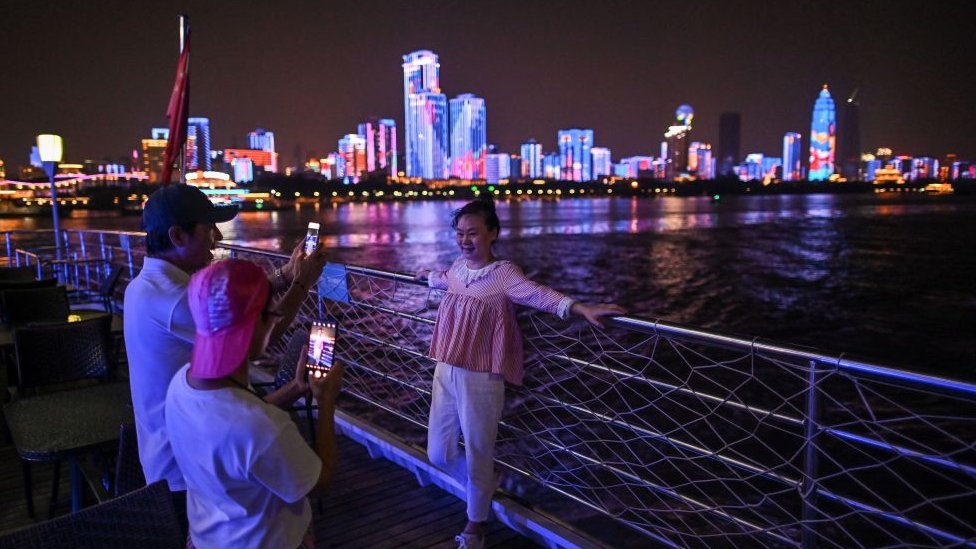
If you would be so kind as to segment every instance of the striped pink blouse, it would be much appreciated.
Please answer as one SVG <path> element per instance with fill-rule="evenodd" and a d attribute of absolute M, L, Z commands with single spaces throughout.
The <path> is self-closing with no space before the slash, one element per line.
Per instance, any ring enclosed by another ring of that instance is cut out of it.
<path fill-rule="evenodd" d="M 523 378 L 523 351 L 521 334 L 515 317 L 515 304 L 523 305 L 566 318 L 574 300 L 552 289 L 529 280 L 518 266 L 508 261 L 496 261 L 479 270 L 469 270 L 463 258 L 459 258 L 448 271 L 431 271 L 428 279 L 430 287 L 448 290 L 440 304 L 430 351 L 430 358 L 473 371 L 499 373 L 509 383 L 521 386 Z"/>

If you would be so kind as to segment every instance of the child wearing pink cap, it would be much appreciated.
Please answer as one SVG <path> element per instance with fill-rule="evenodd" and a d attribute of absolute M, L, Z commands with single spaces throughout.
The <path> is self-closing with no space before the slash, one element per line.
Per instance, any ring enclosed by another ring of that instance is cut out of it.
<path fill-rule="evenodd" d="M 312 547 L 311 512 L 306 496 L 322 494 L 335 469 L 334 407 L 341 383 L 342 366 L 337 364 L 324 378 L 310 380 L 310 387 L 319 404 L 315 450 L 304 441 L 289 414 L 265 401 L 248 386 L 248 362 L 263 353 L 280 314 L 272 309 L 270 282 L 261 268 L 247 261 L 228 260 L 215 263 L 193 275 L 188 288 L 189 306 L 197 329 L 191 361 L 174 376 L 166 397 L 166 425 L 175 457 L 187 485 L 187 510 L 191 540 L 187 547 L 283 548 Z M 296 374 L 304 376 L 304 351 Z"/>

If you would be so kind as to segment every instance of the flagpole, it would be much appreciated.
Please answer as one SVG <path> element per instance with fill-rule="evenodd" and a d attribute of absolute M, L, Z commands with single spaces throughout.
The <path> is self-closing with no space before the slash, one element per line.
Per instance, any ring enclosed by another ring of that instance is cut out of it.
<path fill-rule="evenodd" d="M 188 16 L 185 14 L 179 14 L 179 53 L 182 55 L 185 45 L 185 41 L 189 28 Z M 180 182 L 184 184 L 186 183 L 186 142 L 184 139 L 180 153 Z"/>

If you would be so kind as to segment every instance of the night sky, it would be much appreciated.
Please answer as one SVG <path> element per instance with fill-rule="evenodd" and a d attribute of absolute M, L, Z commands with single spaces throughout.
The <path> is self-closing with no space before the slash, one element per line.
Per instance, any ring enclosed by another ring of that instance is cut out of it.
<path fill-rule="evenodd" d="M 952 151 L 976 161 L 976 98 L 973 71 L 976 54 L 976 2 L 925 2 L 912 9 L 892 2 L 666 2 L 650 1 L 470 2 L 400 1 L 236 2 L 20 1 L 4 5 L 0 22 L 0 156 L 10 169 L 26 162 L 36 134 L 51 132 L 64 136 L 67 161 L 118 159 L 131 153 L 154 126 L 166 126 L 165 111 L 177 59 L 177 14 L 187 12 L 193 24 L 190 115 L 210 117 L 213 147 L 247 146 L 245 134 L 258 126 L 274 131 L 284 164 L 293 164 L 298 151 L 324 154 L 335 149 L 337 140 L 369 116 L 393 117 L 403 132 L 402 54 L 428 48 L 440 55 L 442 88 L 449 98 L 468 91 L 487 99 L 488 139 L 505 152 L 517 152 L 518 144 L 531 136 L 553 151 L 557 128 L 593 127 L 596 145 L 611 147 L 614 159 L 637 154 L 658 155 L 661 138 L 679 104 L 688 103 L 696 109 L 694 137 L 717 144 L 718 115 L 729 110 L 742 113 L 742 151 L 781 156 L 782 133 L 795 130 L 808 137 L 812 105 L 822 84 L 828 83 L 838 104 L 858 87 L 864 151 L 887 145 L 900 154 L 940 156 Z"/>

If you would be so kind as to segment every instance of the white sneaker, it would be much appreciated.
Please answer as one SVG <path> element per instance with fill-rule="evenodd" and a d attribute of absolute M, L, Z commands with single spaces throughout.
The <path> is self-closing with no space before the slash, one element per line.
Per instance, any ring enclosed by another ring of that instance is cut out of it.
<path fill-rule="evenodd" d="M 462 532 L 462 533 L 455 537 L 455 541 L 459 542 L 458 549 L 483 549 L 485 544 L 485 535 L 479 535 Z"/>

